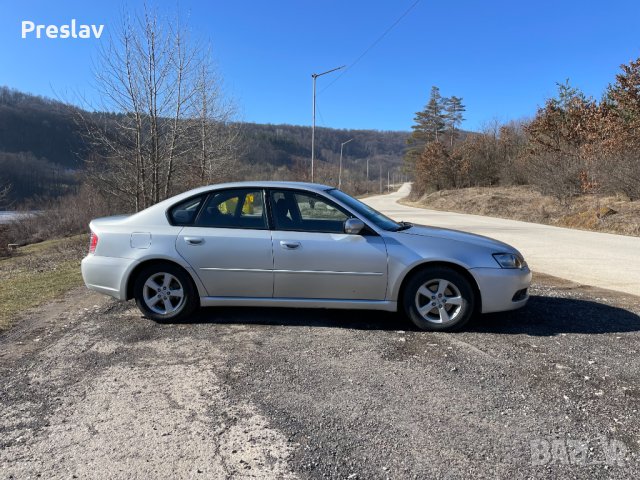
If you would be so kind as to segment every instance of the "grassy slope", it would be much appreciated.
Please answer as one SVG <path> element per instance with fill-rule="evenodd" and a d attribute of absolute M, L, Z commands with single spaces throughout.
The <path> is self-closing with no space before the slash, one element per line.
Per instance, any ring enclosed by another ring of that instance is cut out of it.
<path fill-rule="evenodd" d="M 640 236 L 640 201 L 631 202 L 627 200 L 610 196 L 585 195 L 561 202 L 554 198 L 541 194 L 531 187 L 518 186 L 516 187 L 479 187 L 456 190 L 445 190 L 426 195 L 415 202 L 406 200 L 402 202 L 407 205 L 439 210 L 497 217 L 558 226 L 626 235 Z"/>
<path fill-rule="evenodd" d="M 68 238 L 51 240 L 19 248 L 13 256 L 0 259 L 0 283 L 3 287 L 0 291 L 0 331 L 8 328 L 15 320 L 17 315 L 24 310 L 37 306 L 62 294 L 74 287 L 82 284 L 80 269 L 80 260 L 85 255 L 87 247 L 87 235 L 78 235 Z"/>

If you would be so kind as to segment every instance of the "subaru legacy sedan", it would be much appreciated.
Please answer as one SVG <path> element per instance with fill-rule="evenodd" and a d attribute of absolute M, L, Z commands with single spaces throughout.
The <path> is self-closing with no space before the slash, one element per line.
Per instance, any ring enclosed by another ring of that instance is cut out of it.
<path fill-rule="evenodd" d="M 462 232 L 395 221 L 335 188 L 318 184 L 289 182 L 239 182 L 203 187 L 180 194 L 133 215 L 102 218 L 91 221 L 89 254 L 82 260 L 82 275 L 87 287 L 122 300 L 134 299 L 145 317 L 158 321 L 178 321 L 186 318 L 199 307 L 226 306 L 334 308 L 394 311 L 403 311 L 418 328 L 428 330 L 459 330 L 474 314 L 518 309 L 527 303 L 531 274 L 523 257 L 515 248 L 490 238 Z"/>

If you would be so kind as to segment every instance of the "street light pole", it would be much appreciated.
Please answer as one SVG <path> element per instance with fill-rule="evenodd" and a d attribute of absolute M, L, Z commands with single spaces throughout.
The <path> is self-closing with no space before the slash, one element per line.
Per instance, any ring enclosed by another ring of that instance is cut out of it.
<path fill-rule="evenodd" d="M 350 139 L 342 143 L 341 144 L 340 155 L 339 170 L 339 174 L 338 189 L 341 189 L 342 168 L 343 149 L 344 145 L 345 145 L 353 140 L 353 138 Z"/>
<path fill-rule="evenodd" d="M 311 165 L 311 182 L 315 181 L 314 180 L 314 169 L 315 147 L 315 127 L 316 105 L 316 81 L 317 77 L 327 74 L 343 68 L 347 65 L 344 65 L 339 67 L 329 70 L 319 74 L 312 73 L 313 85 L 313 97 L 312 130 Z"/>
<path fill-rule="evenodd" d="M 366 163 L 366 192 L 368 195 L 369 191 L 369 159 L 367 156 Z"/>

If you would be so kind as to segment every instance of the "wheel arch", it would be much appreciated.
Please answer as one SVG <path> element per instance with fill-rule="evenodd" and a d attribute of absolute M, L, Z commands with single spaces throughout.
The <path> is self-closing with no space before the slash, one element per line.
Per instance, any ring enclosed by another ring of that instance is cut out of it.
<path fill-rule="evenodd" d="M 148 259 L 141 262 L 134 267 L 127 277 L 126 290 L 126 300 L 134 299 L 134 290 L 135 280 L 140 272 L 145 268 L 154 265 L 171 265 L 181 270 L 189 278 L 196 293 L 198 293 L 198 302 L 199 300 L 199 285 L 192 274 L 183 266 L 177 262 L 171 260 L 154 258 L 156 259 Z"/>
<path fill-rule="evenodd" d="M 478 313 L 482 312 L 482 297 L 479 286 L 475 278 L 467 269 L 460 265 L 451 262 L 443 261 L 427 261 L 414 266 L 406 273 L 402 279 L 400 286 L 398 290 L 397 301 L 400 310 L 406 287 L 413 276 L 427 268 L 436 267 L 441 267 L 448 268 L 455 271 L 467 279 L 474 293 L 475 299 L 474 313 Z"/>

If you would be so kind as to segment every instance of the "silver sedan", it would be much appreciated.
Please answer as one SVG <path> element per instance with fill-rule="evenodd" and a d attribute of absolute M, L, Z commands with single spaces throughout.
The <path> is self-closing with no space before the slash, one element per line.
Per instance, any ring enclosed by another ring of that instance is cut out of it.
<path fill-rule="evenodd" d="M 133 215 L 102 218 L 91 221 L 90 253 L 82 260 L 82 274 L 87 287 L 122 300 L 134 299 L 144 315 L 157 321 L 177 321 L 185 318 L 200 306 L 231 306 L 336 308 L 402 311 L 422 330 L 452 330 L 461 328 L 474 314 L 510 310 L 525 306 L 531 274 L 521 254 L 511 246 L 492 239 L 463 232 L 397 222 L 335 188 L 316 184 L 289 182 L 242 182 L 203 187 L 180 194 Z"/>

